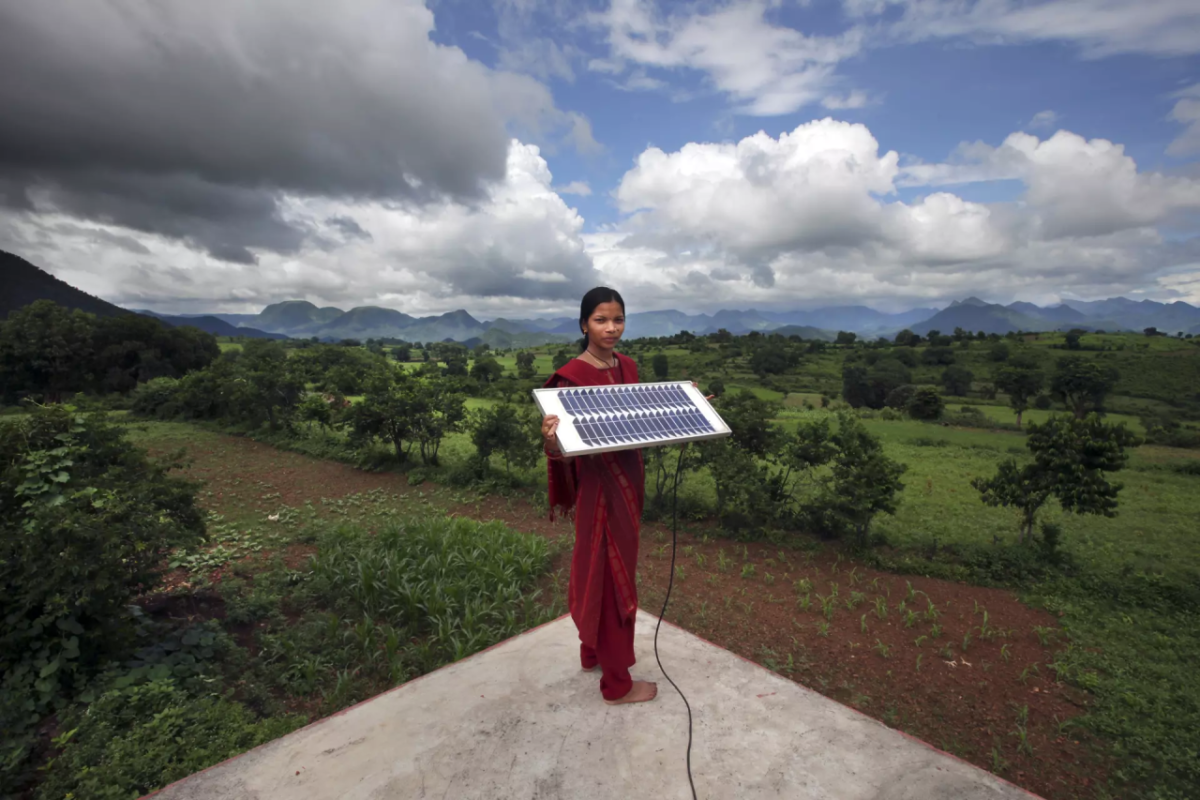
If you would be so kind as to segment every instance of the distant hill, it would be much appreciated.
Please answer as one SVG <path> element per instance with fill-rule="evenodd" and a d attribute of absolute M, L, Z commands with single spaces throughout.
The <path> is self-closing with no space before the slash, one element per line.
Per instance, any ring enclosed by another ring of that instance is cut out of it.
<path fill-rule="evenodd" d="M 175 327 L 189 326 L 197 328 L 217 336 L 277 339 L 285 339 L 290 338 L 285 334 L 267 332 L 253 328 L 236 326 L 215 316 L 180 316 L 164 315 L 151 312 L 151 315 Z"/>
<path fill-rule="evenodd" d="M 310 328 L 331 322 L 344 314 L 342 310 L 333 307 L 319 308 L 310 302 L 298 300 L 281 302 L 267 306 L 255 317 L 245 322 L 266 331 L 294 334 L 298 334 Z"/>
<path fill-rule="evenodd" d="M 770 331 L 770 333 L 786 336 L 796 335 L 807 340 L 817 340 L 834 341 L 836 338 L 836 333 L 828 330 L 824 330 L 810 326 L 788 325 Z"/>
<path fill-rule="evenodd" d="M 1124 329 L 1138 331 L 1154 326 L 1160 331 L 1173 335 L 1178 332 L 1198 332 L 1192 329 L 1200 325 L 1200 308 L 1180 301 L 1165 303 L 1149 300 L 1135 301 L 1124 298 L 1114 298 L 1106 300 L 1090 302 L 1066 301 L 1067 305 L 1083 313 L 1093 325 L 1108 330 Z"/>
<path fill-rule="evenodd" d="M 910 327 L 912 331 L 924 336 L 934 329 L 948 335 L 958 328 L 974 332 L 982 331 L 989 334 L 995 333 L 1000 334 L 1018 330 L 1036 331 L 1058 328 L 1044 320 L 998 304 L 989 304 L 976 298 L 968 298 L 963 301 L 957 301 L 928 319 Z"/>
<path fill-rule="evenodd" d="M 129 312 L 118 306 L 90 295 L 62 281 L 22 258 L 0 250 L 0 318 L 7 317 L 9 313 L 41 299 L 48 299 L 68 308 L 81 310 L 101 316 L 114 316 Z"/>

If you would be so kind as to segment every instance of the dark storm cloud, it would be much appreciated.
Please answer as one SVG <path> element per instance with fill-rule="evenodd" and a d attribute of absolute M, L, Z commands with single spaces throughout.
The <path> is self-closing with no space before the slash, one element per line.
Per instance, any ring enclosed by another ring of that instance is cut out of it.
<path fill-rule="evenodd" d="M 485 182 L 503 178 L 509 141 L 505 116 L 535 127 L 558 114 L 545 88 L 529 78 L 492 73 L 457 50 L 429 42 L 432 14 L 415 0 L 348 0 L 340 2 L 141 0 L 41 0 L 0 4 L 0 202 L 11 208 L 54 210 L 185 240 L 223 259 L 249 264 L 257 247 L 287 253 L 297 249 L 307 233 L 279 213 L 278 194 L 381 198 L 412 202 L 447 196 L 468 202 L 480 196 Z"/>

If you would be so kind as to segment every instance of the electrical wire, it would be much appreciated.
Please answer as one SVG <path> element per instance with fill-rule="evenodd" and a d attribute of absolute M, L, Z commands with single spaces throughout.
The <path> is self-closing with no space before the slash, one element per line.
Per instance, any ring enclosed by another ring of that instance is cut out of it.
<path fill-rule="evenodd" d="M 687 698 L 667 673 L 659 657 L 658 646 L 658 634 L 669 600 L 673 583 L 677 545 L 677 493 L 680 473 L 685 451 L 681 448 L 675 473 L 672 497 L 672 557 L 668 587 L 662 610 L 655 632 L 654 645 L 656 660 L 664 676 L 678 692 L 687 709 L 688 717 L 687 772 L 693 800 L 697 797 L 691 769 L 691 754 L 693 734 L 693 727 L 692 714 Z"/>

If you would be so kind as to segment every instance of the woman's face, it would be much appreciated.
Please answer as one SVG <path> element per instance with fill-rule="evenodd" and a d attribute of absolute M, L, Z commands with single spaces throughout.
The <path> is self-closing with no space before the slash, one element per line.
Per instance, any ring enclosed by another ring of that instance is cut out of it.
<path fill-rule="evenodd" d="M 619 339 L 623 333 L 625 322 L 624 312 L 620 304 L 615 302 L 599 303 L 588 319 L 586 332 L 589 342 L 606 349 L 611 349 Z"/>

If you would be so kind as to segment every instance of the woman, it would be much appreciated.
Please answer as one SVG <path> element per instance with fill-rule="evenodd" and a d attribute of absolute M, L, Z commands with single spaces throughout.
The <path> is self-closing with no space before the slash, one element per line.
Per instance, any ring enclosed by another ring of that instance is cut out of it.
<path fill-rule="evenodd" d="M 641 451 L 633 449 L 572 457 L 563 456 L 556 435 L 558 416 L 546 415 L 541 426 L 548 460 L 550 513 L 552 520 L 557 510 L 574 515 L 576 534 L 568 592 L 569 610 L 579 631 L 582 669 L 602 669 L 600 687 L 603 698 L 610 704 L 642 702 L 656 698 L 656 683 L 632 680 L 628 669 L 634 664 L 634 626 L 637 608 L 635 576 L 644 493 L 644 470 Z M 545 387 L 601 385 L 638 382 L 636 362 L 612 350 L 624 331 L 625 311 L 622 297 L 612 289 L 597 286 L 583 297 L 579 321 L 583 336 L 580 353 L 547 380 Z"/>

